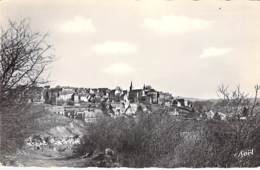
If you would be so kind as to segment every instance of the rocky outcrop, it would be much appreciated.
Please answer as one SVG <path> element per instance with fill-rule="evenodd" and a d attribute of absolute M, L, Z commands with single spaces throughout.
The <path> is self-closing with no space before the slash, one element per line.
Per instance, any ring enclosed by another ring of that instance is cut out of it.
<path fill-rule="evenodd" d="M 44 149 L 45 146 L 49 147 L 62 146 L 60 145 L 66 146 L 66 147 L 71 149 L 73 146 L 81 144 L 80 143 L 80 139 L 79 135 L 75 135 L 70 137 L 65 137 L 61 138 L 50 136 L 33 135 L 28 138 L 25 139 L 25 145 L 34 148 L 32 149 L 40 150 Z"/>

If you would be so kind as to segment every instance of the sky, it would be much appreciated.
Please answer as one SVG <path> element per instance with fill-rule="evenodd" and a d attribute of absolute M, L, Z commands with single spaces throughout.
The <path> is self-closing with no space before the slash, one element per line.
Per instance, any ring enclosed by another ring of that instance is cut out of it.
<path fill-rule="evenodd" d="M 232 87 L 239 85 L 246 92 L 253 93 L 254 84 L 260 83 L 260 31 L 260 1 L 238 0 L 229 1 L 223 0 L 203 0 L 199 1 L 187 0 L 36 0 L 0 0 L 0 23 L 3 28 L 9 19 L 17 21 L 25 18 L 29 20 L 33 31 L 44 33 L 49 33 L 48 41 L 53 45 L 56 58 L 50 67 L 48 77 L 52 85 L 67 85 L 79 87 L 106 87 L 113 88 L 120 86 L 125 89 L 129 88 L 130 82 L 133 81 L 134 88 L 142 88 L 144 84 L 149 85 L 158 90 L 170 92 L 175 96 L 181 96 L 199 98 L 214 98 L 218 97 L 216 93 L 217 87 L 222 84 Z"/>

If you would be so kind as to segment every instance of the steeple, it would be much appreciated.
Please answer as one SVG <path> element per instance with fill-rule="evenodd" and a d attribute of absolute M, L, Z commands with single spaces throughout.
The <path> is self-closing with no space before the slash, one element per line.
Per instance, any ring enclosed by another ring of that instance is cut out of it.
<path fill-rule="evenodd" d="M 130 86 L 129 91 L 132 91 L 133 87 L 132 80 Z"/>

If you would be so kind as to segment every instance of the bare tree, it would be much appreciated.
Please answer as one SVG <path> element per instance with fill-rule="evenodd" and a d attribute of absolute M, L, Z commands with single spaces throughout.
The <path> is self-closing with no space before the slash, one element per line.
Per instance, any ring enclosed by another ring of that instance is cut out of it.
<path fill-rule="evenodd" d="M 0 116 L 1 120 L 0 131 L 0 136 L 1 152 L 7 148 L 7 138 L 15 132 L 21 130 L 19 124 L 21 124 L 21 118 L 25 108 L 27 108 L 27 98 L 30 93 L 32 88 L 42 83 L 45 83 L 43 75 L 51 61 L 53 61 L 52 46 L 46 42 L 47 34 L 41 34 L 37 32 L 33 32 L 30 27 L 28 20 L 23 20 L 20 22 L 9 21 L 7 27 L 0 30 Z"/>
<path fill-rule="evenodd" d="M 227 156 L 227 160 L 225 160 L 226 164 L 230 163 L 234 157 L 234 153 L 238 153 L 242 150 L 247 149 L 254 149 L 256 144 L 254 138 L 256 131 L 259 127 L 259 114 L 257 110 L 255 110 L 257 105 L 258 93 L 260 89 L 260 86 L 258 85 L 255 86 L 255 93 L 253 99 L 248 96 L 250 95 L 241 92 L 239 85 L 233 90 L 229 90 L 229 88 L 223 85 L 218 88 L 218 93 L 222 98 L 222 106 L 225 110 L 226 114 L 232 114 L 234 118 L 229 121 L 230 130 L 234 136 L 230 139 L 231 147 L 227 150 L 229 150 L 229 156 Z M 237 166 L 251 166 L 247 164 L 251 161 L 249 160 L 243 161 L 239 160 Z"/>
<path fill-rule="evenodd" d="M 231 90 L 230 90 L 228 86 L 220 85 L 217 91 L 218 96 L 222 99 L 221 104 L 221 106 L 223 110 L 225 113 L 230 115 L 231 114 L 235 116 L 239 116 L 245 107 L 247 107 L 251 104 L 250 103 L 249 95 L 243 92 L 242 93 L 239 84 L 235 89 Z"/>
<path fill-rule="evenodd" d="M 47 34 L 42 35 L 36 31 L 36 33 L 31 30 L 29 24 L 27 20 L 23 20 L 17 24 L 17 22 L 9 21 L 9 27 L 5 29 L 1 28 L 0 43 L 0 96 L 2 100 L 10 96 L 13 89 L 17 89 L 22 90 L 21 93 L 36 85 L 43 82 L 41 76 L 46 69 L 47 65 L 52 61 L 53 57 L 52 53 L 50 52 L 51 46 L 46 41 Z"/>
<path fill-rule="evenodd" d="M 199 128 L 196 131 L 198 138 L 196 138 L 190 143 L 181 142 L 177 149 L 177 155 L 182 166 L 189 167 L 248 167 L 259 166 L 259 157 L 256 155 L 259 154 L 259 149 L 260 129 L 259 107 L 257 106 L 259 85 L 255 86 L 255 93 L 252 99 L 248 94 L 241 91 L 239 86 L 232 90 L 226 86 L 222 85 L 218 89 L 217 93 L 222 99 L 211 107 L 216 111 L 224 113 L 229 117 L 226 121 L 216 119 L 212 120 L 200 121 L 198 125 Z M 243 153 L 248 151 L 254 154 L 252 155 L 243 157 Z M 194 130 L 196 125 L 191 128 Z"/>

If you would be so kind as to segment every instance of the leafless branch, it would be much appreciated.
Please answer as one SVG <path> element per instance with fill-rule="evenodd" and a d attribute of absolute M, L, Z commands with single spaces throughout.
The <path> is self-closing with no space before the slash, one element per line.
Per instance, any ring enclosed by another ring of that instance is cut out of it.
<path fill-rule="evenodd" d="M 23 20 L 17 24 L 17 22 L 9 21 L 9 27 L 5 29 L 1 27 L 0 42 L 0 90 L 1 98 L 6 97 L 10 94 L 10 90 L 14 89 L 20 86 L 29 87 L 33 85 L 37 85 L 40 81 L 40 79 L 46 68 L 49 63 L 53 61 L 53 56 L 50 51 L 52 46 L 47 43 L 47 34 L 42 35 L 36 31 L 36 33 L 31 30 L 29 24 L 27 20 Z"/>

